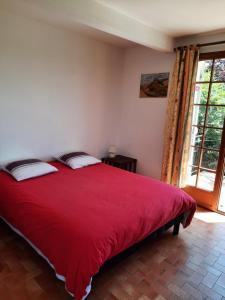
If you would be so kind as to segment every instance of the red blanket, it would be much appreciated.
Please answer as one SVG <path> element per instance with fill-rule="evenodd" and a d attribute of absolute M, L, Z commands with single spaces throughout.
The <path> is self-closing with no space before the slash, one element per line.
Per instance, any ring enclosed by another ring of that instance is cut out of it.
<path fill-rule="evenodd" d="M 70 169 L 55 161 L 53 164 L 58 168 L 59 172 L 21 182 L 17 182 L 6 173 L 0 171 L 0 215 L 7 221 L 16 228 L 40 250 L 49 260 L 54 267 L 57 273 L 65 277 L 67 290 L 74 294 L 77 300 L 81 299 L 92 276 L 96 274 L 104 262 L 145 237 L 183 212 L 190 210 L 190 214 L 184 226 L 189 224 L 196 208 L 196 202 L 183 191 L 156 180 L 124 171 L 104 164 L 100 164 L 75 170 Z"/>

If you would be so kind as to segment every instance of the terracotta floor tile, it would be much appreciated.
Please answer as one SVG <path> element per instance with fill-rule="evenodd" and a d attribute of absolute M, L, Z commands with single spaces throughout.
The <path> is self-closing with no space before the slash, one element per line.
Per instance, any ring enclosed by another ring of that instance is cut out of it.
<path fill-rule="evenodd" d="M 222 298 L 222 296 L 214 291 L 214 290 L 209 288 L 206 286 L 202 284 L 201 283 L 198 287 L 198 289 L 202 294 L 207 296 L 208 298 L 209 296 L 209 299 L 217 300 L 221 300 Z"/>
<path fill-rule="evenodd" d="M 223 239 L 225 228 L 225 216 L 223 222 L 211 223 L 207 222 L 207 212 L 203 210 L 206 215 L 205 221 L 199 219 L 197 213 L 191 226 L 184 230 L 182 228 L 178 237 L 173 237 L 170 232 L 155 240 L 145 244 L 129 257 L 125 259 L 105 272 L 94 277 L 92 285 L 93 290 L 87 300 L 158 300 L 205 299 L 225 300 L 225 238 Z M 53 271 L 43 259 L 39 257 L 29 245 L 14 233 L 4 224 L 0 224 L 0 300 L 72 300 L 72 297 L 65 292 L 63 283 L 56 279 Z"/>
<path fill-rule="evenodd" d="M 216 262 L 221 265 L 224 266 L 225 266 L 225 255 L 221 255 L 217 260 Z"/>
<path fill-rule="evenodd" d="M 218 276 L 216 276 L 210 273 L 208 273 L 204 278 L 202 281 L 202 284 L 206 285 L 207 287 L 212 288 L 215 283 L 218 279 Z"/>
<path fill-rule="evenodd" d="M 215 284 L 213 287 L 213 290 L 222 296 L 225 297 L 225 288 L 220 285 Z"/>
<path fill-rule="evenodd" d="M 217 282 L 216 283 L 221 286 L 225 288 L 225 274 L 222 274 L 219 278 Z"/>

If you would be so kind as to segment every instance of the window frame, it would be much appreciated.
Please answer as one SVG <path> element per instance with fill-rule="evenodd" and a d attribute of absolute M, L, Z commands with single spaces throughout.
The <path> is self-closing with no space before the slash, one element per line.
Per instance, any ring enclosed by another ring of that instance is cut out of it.
<path fill-rule="evenodd" d="M 195 81 L 195 85 L 197 84 L 208 83 L 209 85 L 207 100 L 205 104 L 193 104 L 193 108 L 196 106 L 203 106 L 206 108 L 203 125 L 192 125 L 192 127 L 202 128 L 203 131 L 200 143 L 199 145 L 190 145 L 190 151 L 191 147 L 196 150 L 200 151 L 200 157 L 197 159 L 199 160 L 197 164 L 188 164 L 188 166 L 196 169 L 197 173 L 195 185 L 186 185 L 185 190 L 191 194 L 196 196 L 195 198 L 204 206 L 217 211 L 218 204 L 220 192 L 222 185 L 223 178 L 223 174 L 225 166 L 224 158 L 225 152 L 225 119 L 224 122 L 223 127 L 219 127 L 207 126 L 207 114 L 210 107 L 225 107 L 225 104 L 218 105 L 210 104 L 210 100 L 212 85 L 214 83 L 224 83 L 225 85 L 225 80 L 219 81 L 213 80 L 214 64 L 215 60 L 218 59 L 225 58 L 225 51 L 219 51 L 217 52 L 201 53 L 199 57 L 199 61 L 212 60 L 213 62 L 209 81 Z M 217 129 L 222 131 L 221 144 L 220 149 L 212 149 L 208 147 L 204 147 L 205 138 L 207 129 L 211 129 Z M 197 186 L 199 175 L 201 169 L 204 169 L 215 174 L 214 188 L 213 191 L 204 190 Z M 203 155 L 204 150 L 210 150 L 214 151 L 218 153 L 219 151 L 219 156 L 216 169 L 211 169 L 205 168 L 201 166 Z M 205 201 L 203 201 L 202 197 L 205 197 Z"/>

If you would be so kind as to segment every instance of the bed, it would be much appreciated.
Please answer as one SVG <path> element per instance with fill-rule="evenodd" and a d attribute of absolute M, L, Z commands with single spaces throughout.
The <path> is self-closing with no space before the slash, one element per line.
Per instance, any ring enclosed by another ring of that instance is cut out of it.
<path fill-rule="evenodd" d="M 17 182 L 5 172 L 0 171 L 0 217 L 15 231 L 30 243 L 30 244 L 39 254 L 43 256 L 54 269 L 58 278 L 65 281 L 65 289 L 77 300 L 85 299 L 90 291 L 92 278 L 106 262 L 147 237 L 161 228 L 169 224 L 176 224 L 174 233 L 178 233 L 179 223 L 182 222 L 184 227 L 189 226 L 196 208 L 196 202 L 182 190 L 153 179 L 125 171 L 102 163 L 75 170 L 69 168 L 58 162 L 51 162 L 51 164 L 58 168 L 59 172 L 21 182 Z"/>

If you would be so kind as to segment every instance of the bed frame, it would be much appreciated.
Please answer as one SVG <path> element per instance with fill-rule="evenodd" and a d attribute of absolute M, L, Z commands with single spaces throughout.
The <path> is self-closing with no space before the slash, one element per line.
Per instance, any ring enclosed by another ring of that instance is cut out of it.
<path fill-rule="evenodd" d="M 173 227 L 173 232 L 171 233 L 175 236 L 179 234 L 179 232 L 180 224 L 184 221 L 185 217 L 185 213 L 182 213 L 182 214 L 178 216 L 152 233 L 143 240 L 139 242 L 112 258 L 105 262 L 103 265 L 100 269 L 99 273 L 95 275 L 94 277 L 96 276 L 100 273 L 104 273 L 106 271 L 111 267 L 116 264 L 120 262 L 135 252 L 142 246 L 152 240 L 158 237 L 164 233 L 172 227 Z"/>

